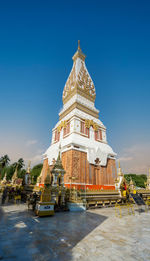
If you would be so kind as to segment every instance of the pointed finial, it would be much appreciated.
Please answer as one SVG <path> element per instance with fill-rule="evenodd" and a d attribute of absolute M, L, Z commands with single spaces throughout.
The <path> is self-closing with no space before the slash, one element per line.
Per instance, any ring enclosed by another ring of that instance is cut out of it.
<path fill-rule="evenodd" d="M 150 169 L 149 167 L 148 173 L 148 177 L 150 177 Z"/>
<path fill-rule="evenodd" d="M 78 40 L 78 50 L 82 51 L 81 50 L 80 45 L 80 40 Z"/>
<path fill-rule="evenodd" d="M 30 172 L 31 161 L 28 161 L 27 173 L 31 173 Z"/>
<path fill-rule="evenodd" d="M 74 62 L 77 58 L 79 58 L 84 61 L 85 61 L 86 56 L 83 54 L 80 46 L 80 40 L 78 40 L 78 48 L 76 52 L 72 58 Z"/>
<path fill-rule="evenodd" d="M 130 177 L 130 185 L 134 184 L 133 183 L 132 177 Z"/>
<path fill-rule="evenodd" d="M 122 170 L 120 164 L 120 160 L 118 160 L 118 176 L 123 176 Z"/>

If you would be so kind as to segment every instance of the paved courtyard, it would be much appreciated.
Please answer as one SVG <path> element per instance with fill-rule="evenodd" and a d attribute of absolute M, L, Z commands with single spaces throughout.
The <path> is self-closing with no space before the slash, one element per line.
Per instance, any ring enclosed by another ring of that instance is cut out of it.
<path fill-rule="evenodd" d="M 86 212 L 69 212 L 57 213 L 52 217 L 47 217 L 39 218 L 34 216 L 32 212 L 27 210 L 27 206 L 23 204 L 20 205 L 11 205 L 0 207 L 0 260 L 16 261 L 33 260 L 41 261 L 54 260 L 62 261 L 73 260 L 85 260 L 118 261 L 125 260 L 131 261 L 133 260 L 146 261 L 150 260 L 150 211 L 146 213 L 144 212 L 140 214 L 135 210 L 135 216 L 129 215 L 125 212 L 122 218 L 116 217 L 114 208 L 90 210 Z"/>

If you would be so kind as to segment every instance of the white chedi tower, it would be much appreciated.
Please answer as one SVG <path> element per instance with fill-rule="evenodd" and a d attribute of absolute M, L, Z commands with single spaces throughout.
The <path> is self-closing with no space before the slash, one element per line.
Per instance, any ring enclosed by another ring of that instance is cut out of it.
<path fill-rule="evenodd" d="M 44 166 L 42 171 L 43 175 L 43 184 L 48 165 L 53 166 L 54 159 L 57 159 L 59 151 L 59 146 L 61 146 L 61 151 L 62 163 L 66 172 L 64 179 L 66 185 L 70 183 L 69 178 L 74 176 L 76 185 L 81 185 L 85 184 L 92 185 L 114 185 L 114 182 L 116 173 L 115 154 L 111 147 L 107 144 L 106 133 L 106 128 L 99 118 L 99 110 L 96 109 L 94 104 L 96 96 L 94 84 L 89 74 L 85 64 L 85 55 L 82 53 L 79 42 L 77 51 L 73 57 L 73 66 L 64 88 L 63 93 L 63 107 L 59 114 L 59 121 L 52 130 L 52 139 L 51 144 L 45 153 L 44 158 Z"/>

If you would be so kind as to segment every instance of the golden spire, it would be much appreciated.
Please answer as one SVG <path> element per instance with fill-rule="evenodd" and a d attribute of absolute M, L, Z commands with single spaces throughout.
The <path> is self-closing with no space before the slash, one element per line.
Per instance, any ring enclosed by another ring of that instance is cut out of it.
<path fill-rule="evenodd" d="M 31 161 L 28 161 L 27 173 L 31 174 L 30 173 L 30 171 Z"/>
<path fill-rule="evenodd" d="M 118 161 L 118 176 L 123 176 L 122 170 L 120 165 L 120 161 Z"/>
<path fill-rule="evenodd" d="M 78 50 L 82 51 L 81 50 L 80 45 L 80 40 L 78 40 Z"/>
<path fill-rule="evenodd" d="M 130 179 L 130 185 L 133 185 L 133 181 L 131 176 Z"/>
<path fill-rule="evenodd" d="M 18 175 L 18 165 L 17 163 L 16 168 L 11 180 L 13 184 L 14 184 L 17 178 L 18 178 L 17 173 Z"/>
<path fill-rule="evenodd" d="M 85 61 L 86 56 L 82 53 L 80 45 L 80 40 L 78 40 L 78 48 L 72 59 L 73 59 L 74 62 L 77 58 L 79 58 L 83 61 Z"/>
<path fill-rule="evenodd" d="M 77 93 L 87 99 L 93 102 L 95 101 L 96 93 L 95 89 L 94 84 L 89 74 L 85 64 L 85 60 L 86 56 L 83 53 L 80 46 L 80 40 L 78 40 L 78 45 L 77 50 L 73 57 L 72 56 L 73 62 L 74 60 L 73 66 L 65 85 L 63 92 L 63 102 L 64 104 L 67 102 Z M 93 115 L 97 118 L 98 118 L 98 112 L 95 111 Z M 63 117 L 63 115 L 60 111 L 60 121 Z M 78 106 L 78 102 L 77 104 L 74 106 Z"/>

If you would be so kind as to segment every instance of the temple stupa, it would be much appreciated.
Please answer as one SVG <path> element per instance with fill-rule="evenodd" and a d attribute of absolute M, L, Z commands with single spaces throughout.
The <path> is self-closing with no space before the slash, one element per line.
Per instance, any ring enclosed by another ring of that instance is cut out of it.
<path fill-rule="evenodd" d="M 52 139 L 50 147 L 46 151 L 44 155 L 44 162 L 42 172 L 41 183 L 44 184 L 44 180 L 46 177 L 48 167 L 52 169 L 57 158 L 61 147 L 61 158 L 64 170 L 65 170 L 64 181 L 65 186 L 70 186 L 70 179 L 73 178 L 75 182 L 72 186 L 76 185 L 80 188 L 81 186 L 86 184 L 88 186 L 98 185 L 103 187 L 114 186 L 116 175 L 116 164 L 115 157 L 116 155 L 110 146 L 108 145 L 106 135 L 106 128 L 99 118 L 99 110 L 95 108 L 95 104 L 96 93 L 94 83 L 89 74 L 85 64 L 85 59 L 86 57 L 81 50 L 80 45 L 80 41 L 78 41 L 78 48 L 73 57 L 73 66 L 64 88 L 62 97 L 63 103 L 63 107 L 59 114 L 59 120 L 52 130 Z"/>

